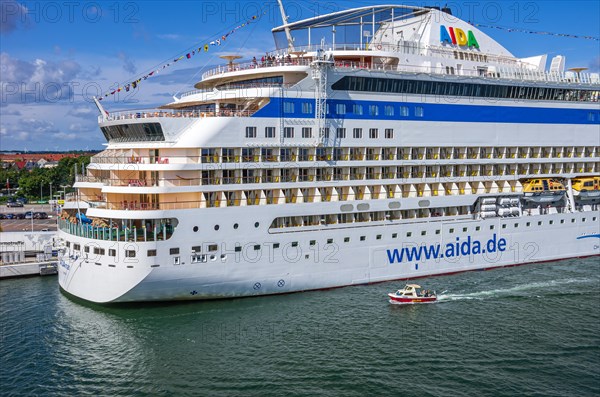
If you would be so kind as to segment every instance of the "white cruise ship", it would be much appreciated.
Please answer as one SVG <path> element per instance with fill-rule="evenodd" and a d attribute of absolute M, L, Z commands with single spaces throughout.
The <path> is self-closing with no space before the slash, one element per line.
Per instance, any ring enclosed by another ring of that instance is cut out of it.
<path fill-rule="evenodd" d="M 107 149 L 92 158 L 86 172 L 76 178 L 77 197 L 66 205 L 58 225 L 61 244 L 59 283 L 65 292 L 94 303 L 229 298 L 321 289 L 600 254 L 600 118 L 598 74 L 565 70 L 564 56 L 518 58 L 479 29 L 450 15 L 450 10 L 397 5 L 382 5 L 357 8 L 294 22 L 273 29 L 275 48 L 264 60 L 233 62 L 206 72 L 192 90 L 158 109 L 102 113 L 98 123 L 107 141 Z"/>

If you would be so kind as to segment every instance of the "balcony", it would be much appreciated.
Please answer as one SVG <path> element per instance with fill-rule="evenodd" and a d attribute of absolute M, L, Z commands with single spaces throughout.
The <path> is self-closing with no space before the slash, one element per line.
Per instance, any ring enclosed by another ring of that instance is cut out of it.
<path fill-rule="evenodd" d="M 142 110 L 120 111 L 111 113 L 105 117 L 101 116 L 98 117 L 98 123 L 103 123 L 110 121 L 130 120 L 154 118 L 194 118 L 217 117 L 249 117 L 253 115 L 256 110 L 232 110 L 228 109 L 217 111 L 189 111 L 173 109 L 140 109 Z"/>
<path fill-rule="evenodd" d="M 145 226 L 137 227 L 130 227 L 124 226 L 124 223 L 117 226 L 97 226 L 90 224 L 86 224 L 75 221 L 71 219 L 58 219 L 58 225 L 59 229 L 64 232 L 75 236 L 98 240 L 109 241 L 134 242 L 143 242 L 164 241 L 169 239 L 176 228 L 170 224 L 163 223 L 159 224 L 152 222 L 150 229 Z M 90 252 L 91 255 L 98 252 Z"/>

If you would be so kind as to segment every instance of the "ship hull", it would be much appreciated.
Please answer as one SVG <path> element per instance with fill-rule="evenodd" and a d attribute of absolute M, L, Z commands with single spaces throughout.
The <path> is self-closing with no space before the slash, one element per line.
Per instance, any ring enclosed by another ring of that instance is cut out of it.
<path fill-rule="evenodd" d="M 105 258 L 76 255 L 66 249 L 60 260 L 59 283 L 64 291 L 85 300 L 99 303 L 215 299 L 278 294 L 414 278 L 595 255 L 600 255 L 600 235 L 597 222 L 599 210 L 573 213 L 560 213 L 508 219 L 466 220 L 383 225 L 274 234 L 270 233 L 254 234 L 252 241 L 242 240 L 240 235 L 225 236 L 218 242 L 219 250 L 209 256 L 206 263 L 192 263 L 182 255 L 178 266 L 167 256 L 146 259 L 105 262 Z M 96 241 L 61 233 L 63 237 L 85 243 L 118 245 L 123 243 Z M 198 243 L 192 236 L 180 235 L 178 245 Z M 240 242 L 245 249 L 237 252 L 231 246 Z M 275 240 L 280 248 L 272 249 Z M 141 252 L 147 243 L 140 243 Z M 260 250 L 253 250 L 258 245 L 262 246 Z"/>

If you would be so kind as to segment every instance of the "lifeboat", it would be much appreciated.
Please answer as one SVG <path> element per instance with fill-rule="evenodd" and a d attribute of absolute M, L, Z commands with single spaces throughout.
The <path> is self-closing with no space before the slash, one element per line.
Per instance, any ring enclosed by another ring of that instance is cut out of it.
<path fill-rule="evenodd" d="M 574 178 L 572 181 L 573 194 L 577 199 L 582 200 L 594 200 L 600 198 L 600 177 L 596 176 L 592 177 L 584 177 Z"/>
<path fill-rule="evenodd" d="M 564 197 L 566 190 L 562 182 L 555 179 L 547 178 L 541 178 L 537 179 L 530 179 L 523 182 L 524 200 L 536 203 L 550 203 L 558 201 Z"/>

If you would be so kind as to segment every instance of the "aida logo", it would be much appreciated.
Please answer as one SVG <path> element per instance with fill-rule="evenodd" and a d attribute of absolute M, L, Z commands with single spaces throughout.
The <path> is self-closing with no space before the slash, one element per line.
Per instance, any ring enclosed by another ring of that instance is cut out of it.
<path fill-rule="evenodd" d="M 444 25 L 440 25 L 440 43 L 448 42 L 449 44 L 453 44 L 461 46 L 466 46 L 470 47 L 479 48 L 479 45 L 472 31 L 470 30 L 466 34 L 463 29 L 450 27 L 447 29 Z"/>

